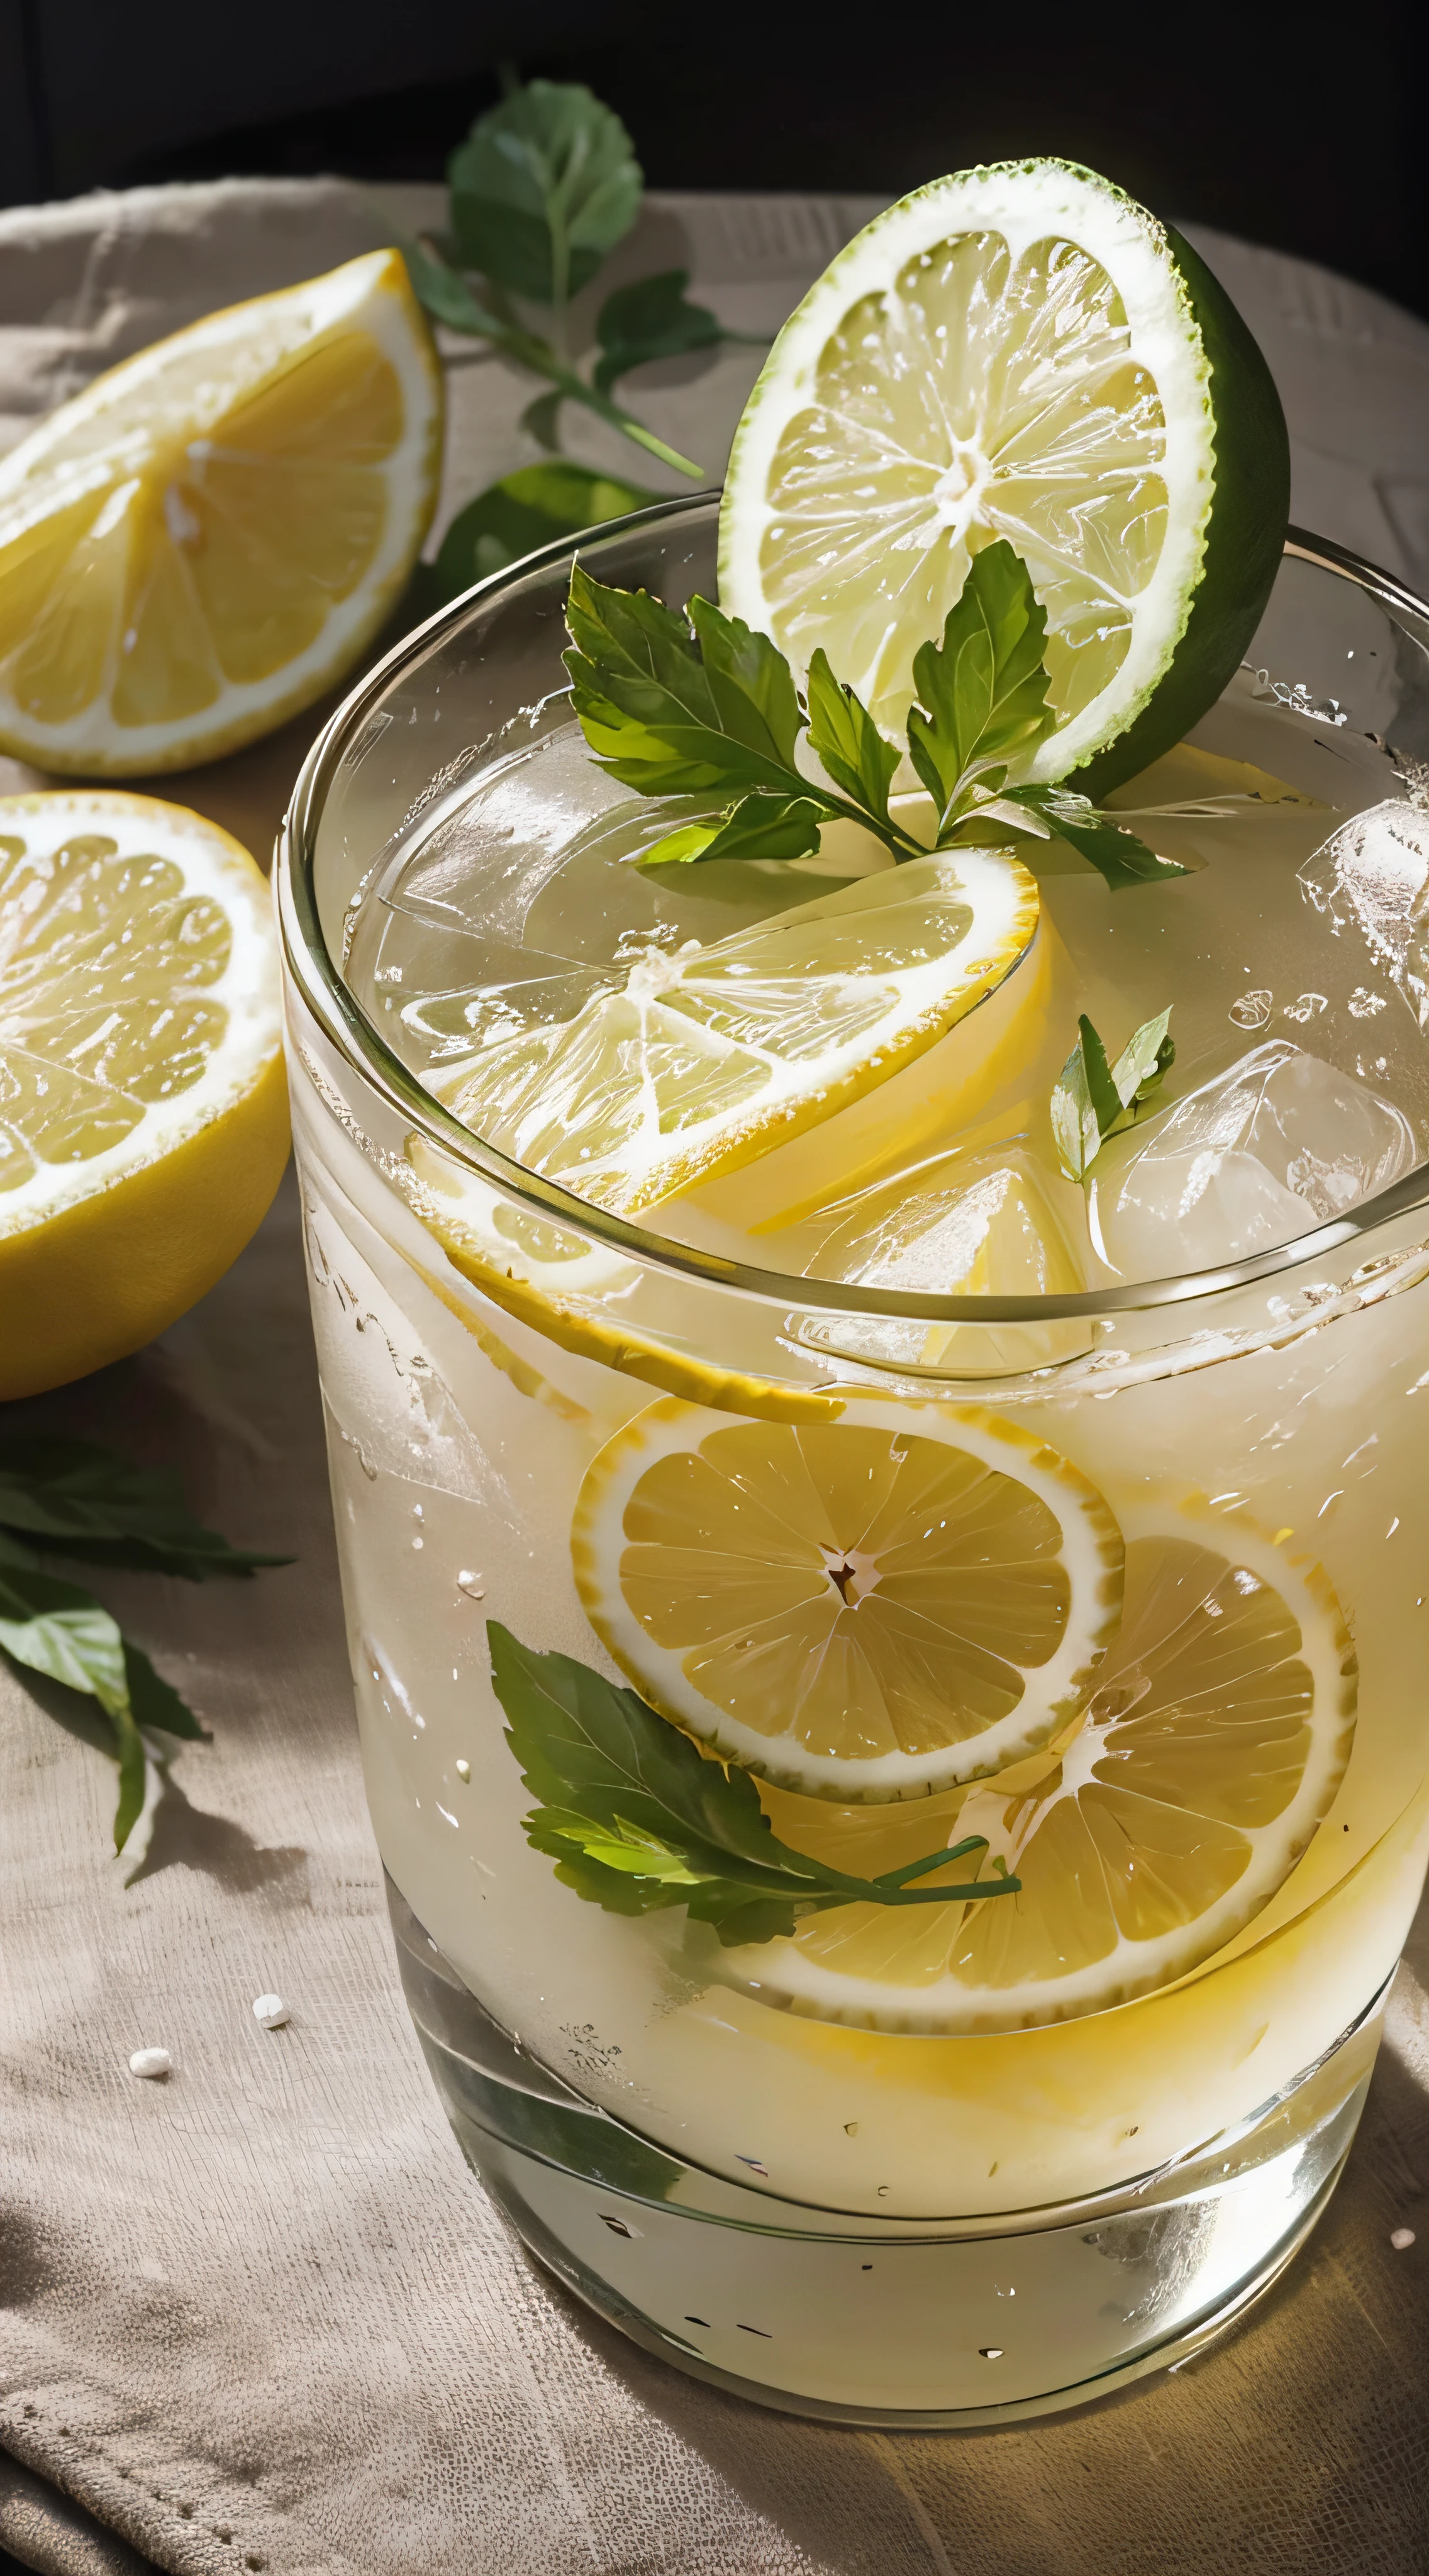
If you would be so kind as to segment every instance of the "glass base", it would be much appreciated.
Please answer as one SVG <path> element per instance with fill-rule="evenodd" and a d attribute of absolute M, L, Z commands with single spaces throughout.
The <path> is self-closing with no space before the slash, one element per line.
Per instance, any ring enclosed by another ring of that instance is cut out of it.
<path fill-rule="evenodd" d="M 1337 2182 L 1357 2126 L 1376 2052 L 1385 1988 L 1315 2064 L 1242 2122 L 1147 2176 L 1095 2197 L 1014 2214 L 880 2222 L 782 2200 L 687 2164 L 622 2126 L 539 2064 L 479 2004 L 388 1880 L 403 1986 L 424 2053 L 464 2154 L 536 2256 L 587 2304 L 645 2348 L 695 2376 L 766 2405 L 831 2421 L 933 2428 L 995 2424 L 1085 2403 L 1144 2373 L 1177 2365 L 1227 2327 L 1268 2287 L 1314 2226 Z"/>

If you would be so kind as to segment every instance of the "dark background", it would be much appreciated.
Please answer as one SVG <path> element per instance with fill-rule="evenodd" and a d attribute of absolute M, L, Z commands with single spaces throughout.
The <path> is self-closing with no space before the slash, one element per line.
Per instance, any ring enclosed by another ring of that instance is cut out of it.
<path fill-rule="evenodd" d="M 1429 317 L 1429 191 L 1424 0 L 1241 1 L 1241 5 L 1081 0 L 868 0 L 822 8 L 738 0 L 713 8 L 647 0 L 0 0 L 0 203 L 162 179 L 336 170 L 371 178 L 434 178 L 472 118 L 498 95 L 496 65 L 587 81 L 625 116 L 652 186 L 898 192 L 974 160 L 1051 152 L 1091 163 L 1165 215 L 1207 222 L 1335 266 Z"/>

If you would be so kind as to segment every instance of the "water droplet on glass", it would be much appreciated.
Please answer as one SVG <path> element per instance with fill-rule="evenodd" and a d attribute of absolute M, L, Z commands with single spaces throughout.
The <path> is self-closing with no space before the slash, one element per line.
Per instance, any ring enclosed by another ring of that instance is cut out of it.
<path fill-rule="evenodd" d="M 480 1570 L 464 1569 L 458 1571 L 456 1578 L 457 1587 L 470 1598 L 477 1600 L 485 1598 Z"/>
<path fill-rule="evenodd" d="M 1244 994 L 1229 1010 L 1228 1017 L 1234 1025 L 1246 1029 L 1257 1029 L 1263 1027 L 1269 1019 L 1273 1001 L 1273 994 L 1268 989 L 1253 989 Z"/>

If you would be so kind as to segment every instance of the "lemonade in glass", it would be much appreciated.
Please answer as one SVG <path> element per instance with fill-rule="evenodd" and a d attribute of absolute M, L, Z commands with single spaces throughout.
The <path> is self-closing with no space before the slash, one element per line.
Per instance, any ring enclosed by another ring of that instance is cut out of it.
<path fill-rule="evenodd" d="M 1351 2143 L 1429 1835 L 1416 1669 L 1425 1612 L 1414 1539 L 1427 1240 L 1426 611 L 1365 565 L 1294 536 L 1243 661 L 1157 746 L 1135 695 L 1116 721 L 1143 729 L 1115 785 L 1093 719 L 1146 639 L 1087 620 L 1108 545 L 1092 504 L 1116 488 L 1127 551 L 1157 579 L 1132 278 L 1119 302 L 1081 269 L 1081 382 L 1123 387 L 1135 473 L 1090 457 L 1078 595 L 1045 576 L 1025 491 L 1015 547 L 988 421 L 925 481 L 950 598 L 914 603 L 942 661 L 869 654 L 853 544 L 815 597 L 765 513 L 766 629 L 731 623 L 742 531 L 708 499 L 671 504 L 498 575 L 398 651 L 333 720 L 304 772 L 280 853 L 295 1124 L 363 1759 L 412 2017 L 464 2150 L 533 2250 L 591 2304 L 687 2370 L 795 2410 L 861 2422 L 987 2422 L 1075 2402 L 1196 2348 L 1273 2279 L 1323 2209 Z M 1072 293 L 1061 252 L 1010 228 L 1003 314 Z M 988 632 L 1006 757 L 976 750 L 965 705 L 972 608 Z M 717 730 L 763 767 L 716 796 L 688 727 Z M 944 263 L 969 342 L 981 331 L 963 244 Z M 768 453 L 808 466 L 807 389 Z M 1091 750 L 1059 783 L 1049 746 L 1079 723 Z"/>

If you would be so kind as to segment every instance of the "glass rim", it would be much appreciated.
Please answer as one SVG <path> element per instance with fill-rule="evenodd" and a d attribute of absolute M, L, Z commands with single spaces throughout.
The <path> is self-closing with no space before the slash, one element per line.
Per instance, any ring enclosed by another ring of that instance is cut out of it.
<path fill-rule="evenodd" d="M 363 678 L 325 724 L 302 763 L 277 839 L 275 865 L 281 943 L 293 981 L 339 1054 L 441 1153 L 542 1220 L 570 1229 L 645 1266 L 789 1310 L 953 1325 L 1046 1324 L 1176 1308 L 1272 1279 L 1373 1235 L 1396 1219 L 1429 1204 L 1429 1158 L 1358 1206 L 1288 1241 L 1234 1262 L 1157 1279 L 1049 1296 L 939 1296 L 762 1269 L 655 1234 L 535 1174 L 480 1138 L 447 1110 L 388 1046 L 342 977 L 323 932 L 314 882 L 317 834 L 337 770 L 354 739 L 398 674 L 458 633 L 472 612 L 535 573 L 573 561 L 579 551 L 709 509 L 721 496 L 716 487 L 666 500 L 571 538 L 559 538 L 486 577 L 406 635 Z M 1429 626 L 1429 605 L 1392 576 L 1348 549 L 1291 525 L 1283 559 L 1306 562 L 1367 592 L 1388 610 Z"/>

